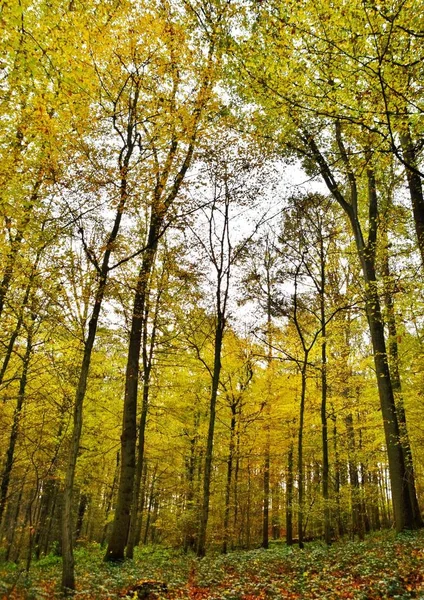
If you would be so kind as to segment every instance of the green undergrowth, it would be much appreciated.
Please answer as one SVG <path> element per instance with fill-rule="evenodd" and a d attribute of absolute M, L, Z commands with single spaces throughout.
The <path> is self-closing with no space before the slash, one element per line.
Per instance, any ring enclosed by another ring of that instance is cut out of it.
<path fill-rule="evenodd" d="M 390 598 L 401 600 L 412 598 L 424 599 L 424 531 L 396 536 L 392 533 L 373 534 L 364 541 L 340 541 L 328 548 L 320 542 L 308 543 L 304 550 L 275 543 L 267 550 L 234 551 L 226 555 L 210 554 L 201 560 L 178 551 L 157 547 L 146 547 L 138 550 L 134 559 L 118 564 L 105 563 L 103 559 L 104 551 L 96 544 L 76 549 L 77 600 L 129 598 L 131 589 L 141 581 L 150 580 L 166 582 L 168 593 L 157 594 L 157 598 L 197 600 L 253 600 L 257 598 L 275 598 L 332 600 L 338 598 L 352 598 L 358 600 L 371 600 L 379 598 Z M 0 598 L 35 600 L 61 598 L 58 584 L 60 580 L 61 558 L 51 555 L 33 563 L 28 575 L 21 564 L 4 563 L 0 565 Z"/>

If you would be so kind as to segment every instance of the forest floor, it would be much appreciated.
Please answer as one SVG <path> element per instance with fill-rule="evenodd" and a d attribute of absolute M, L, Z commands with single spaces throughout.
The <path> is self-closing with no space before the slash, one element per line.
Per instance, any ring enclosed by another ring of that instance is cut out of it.
<path fill-rule="evenodd" d="M 134 598 L 206 600 L 303 599 L 333 600 L 343 598 L 362 600 L 389 598 L 404 600 L 411 598 L 424 599 L 424 530 L 416 533 L 396 536 L 392 532 L 370 536 L 364 541 L 340 541 L 328 548 L 317 542 L 307 544 L 304 550 L 286 547 L 283 543 L 273 543 L 269 550 L 234 551 L 226 555 L 212 554 L 201 560 L 179 552 L 158 547 L 148 547 L 140 549 L 135 559 L 118 565 L 103 562 L 103 551 L 97 546 L 79 548 L 76 552 L 77 574 L 77 592 L 74 597 L 79 600 Z M 58 588 L 61 566 L 59 557 L 49 556 L 34 562 L 28 575 L 19 564 L 0 564 L 0 598 L 36 600 L 61 598 Z M 157 581 L 165 583 L 168 590 L 145 596 L 130 591 L 146 581 Z"/>

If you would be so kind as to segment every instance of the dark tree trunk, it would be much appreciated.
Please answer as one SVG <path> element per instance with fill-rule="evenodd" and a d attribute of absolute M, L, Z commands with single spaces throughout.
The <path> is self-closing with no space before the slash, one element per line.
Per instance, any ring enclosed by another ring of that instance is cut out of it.
<path fill-rule="evenodd" d="M 356 460 L 356 448 L 352 414 L 350 414 L 345 418 L 347 432 L 348 454 L 349 480 L 350 478 L 351 495 L 352 539 L 356 533 L 361 541 L 364 539 L 364 526 L 361 502 L 360 487 L 358 473 L 358 466 Z"/>
<path fill-rule="evenodd" d="M 80 499 L 78 507 L 77 520 L 75 533 L 75 537 L 78 541 L 81 535 L 84 518 L 88 504 L 89 498 L 87 494 L 81 493 Z"/>
<path fill-rule="evenodd" d="M 241 425 L 242 411 L 242 403 L 240 402 L 238 413 L 238 417 L 236 431 L 236 442 L 235 457 L 234 480 L 234 511 L 233 526 L 234 532 L 238 532 L 237 531 L 239 527 L 238 543 L 240 546 L 241 529 L 239 526 L 239 491 L 238 487 L 239 485 L 240 463 L 240 453 L 241 433 L 240 429 Z"/>
<path fill-rule="evenodd" d="M 156 484 L 157 464 L 156 464 L 153 472 L 150 486 L 149 497 L 147 505 L 147 512 L 145 530 L 143 540 L 143 544 L 145 545 L 147 544 L 150 527 L 151 517 L 152 519 L 152 511 L 154 506 L 155 496 L 156 491 L 155 488 Z"/>
<path fill-rule="evenodd" d="M 379 490 L 378 471 L 374 469 L 370 474 L 370 482 L 372 486 L 372 490 L 373 492 L 372 496 L 371 511 L 371 522 L 373 530 L 380 530 L 381 528 L 380 512 L 379 503 L 380 495 Z"/>
<path fill-rule="evenodd" d="M 336 136 L 341 158 L 345 166 L 350 190 L 350 201 L 348 202 L 343 195 L 329 166 L 312 137 L 308 135 L 304 140 L 311 150 L 313 156 L 330 191 L 348 216 L 353 232 L 364 279 L 366 312 L 373 349 L 375 367 L 387 449 L 396 530 L 413 529 L 415 526 L 407 482 L 407 477 L 394 396 L 388 362 L 379 295 L 375 270 L 375 260 L 378 218 L 378 206 L 375 179 L 372 170 L 368 168 L 368 242 L 365 243 L 359 218 L 358 207 L 358 195 L 355 175 L 351 167 L 348 154 L 342 140 L 341 124 L 336 122 Z"/>
<path fill-rule="evenodd" d="M 304 527 L 303 523 L 304 509 L 304 476 L 303 453 L 303 441 L 304 419 L 306 392 L 306 380 L 307 358 L 306 354 L 304 364 L 302 365 L 301 378 L 301 394 L 299 412 L 298 446 L 298 462 L 297 466 L 298 490 L 298 500 L 299 504 L 298 509 L 298 544 L 301 549 L 304 547 Z"/>
<path fill-rule="evenodd" d="M 236 423 L 236 417 L 237 405 L 233 400 L 230 405 L 231 411 L 230 436 L 229 451 L 227 461 L 227 470 L 225 494 L 224 525 L 224 537 L 222 549 L 223 554 L 227 553 L 228 548 L 229 536 L 230 509 L 231 491 L 233 472 L 233 466 L 235 446 L 234 439 L 235 439 Z"/>
<path fill-rule="evenodd" d="M 395 311 L 394 298 L 390 286 L 391 275 L 387 250 L 383 257 L 383 276 L 386 282 L 384 298 L 387 314 L 387 324 L 389 336 L 389 352 L 390 368 L 393 390 L 396 402 L 396 410 L 399 423 L 400 439 L 403 451 L 406 471 L 407 475 L 408 488 L 413 514 L 414 525 L 418 528 L 422 527 L 423 523 L 418 502 L 415 483 L 415 478 L 411 448 L 409 438 L 403 399 L 402 389 L 399 366 L 398 338 Z"/>
<path fill-rule="evenodd" d="M 421 255 L 422 263 L 424 267 L 424 198 L 421 177 L 416 171 L 407 167 L 406 173 L 413 212 L 418 247 Z M 418 166 L 416 154 L 409 127 L 408 125 L 406 130 L 400 137 L 403 155 L 406 163 L 416 168 Z"/>
<path fill-rule="evenodd" d="M 73 552 L 73 516 L 72 511 L 74 482 L 77 459 L 79 453 L 83 419 L 83 406 L 87 385 L 93 349 L 97 331 L 98 321 L 105 292 L 109 271 L 109 262 L 119 230 L 128 194 L 127 189 L 127 173 L 129 163 L 134 146 L 134 142 L 127 150 L 121 172 L 120 202 L 116 213 L 113 227 L 108 238 L 100 270 L 99 277 L 92 314 L 89 322 L 87 338 L 84 343 L 83 357 L 76 390 L 73 414 L 73 422 L 69 454 L 66 468 L 63 498 L 62 527 L 62 555 L 63 559 L 62 580 L 62 589 L 65 594 L 72 593 L 75 589 L 74 557 Z"/>
<path fill-rule="evenodd" d="M 286 489 L 286 544 L 290 547 L 293 543 L 293 491 L 294 477 L 293 473 L 294 463 L 293 454 L 294 456 L 294 449 L 293 444 L 291 441 L 289 448 L 287 464 Z"/>
<path fill-rule="evenodd" d="M 26 480 L 22 481 L 18 496 L 14 505 L 8 503 L 7 510 L 8 515 L 6 519 L 8 525 L 6 533 L 6 542 L 5 561 L 8 562 L 11 560 L 12 554 L 14 548 L 14 544 L 15 536 L 18 530 L 18 520 L 21 507 L 23 493 L 25 482 Z"/>
<path fill-rule="evenodd" d="M 265 451 L 263 481 L 263 513 L 262 536 L 262 548 L 268 549 L 269 545 L 269 517 L 270 495 L 270 437 L 269 424 L 267 424 L 266 429 Z"/>
<path fill-rule="evenodd" d="M 124 408 L 121 441 L 121 467 L 116 509 L 112 530 L 105 557 L 105 561 L 120 561 L 124 559 L 128 538 L 133 497 L 136 468 L 137 414 L 137 404 L 139 373 L 139 365 L 146 306 L 148 299 L 150 279 L 155 259 L 163 219 L 153 212 L 151 219 L 148 236 L 148 242 L 143 257 L 142 265 L 138 276 L 133 308 L 125 381 Z M 144 453 L 144 440 L 141 449 Z"/>
<path fill-rule="evenodd" d="M 135 546 L 140 545 L 142 527 L 143 523 L 143 513 L 146 502 L 145 501 L 147 488 L 147 484 L 148 466 L 146 458 L 144 456 L 143 464 L 142 483 L 141 481 L 140 498 L 139 511 L 137 523 L 136 532 Z"/>
<path fill-rule="evenodd" d="M 9 486 L 13 465 L 15 448 L 19 432 L 19 424 L 25 399 L 25 393 L 27 382 L 29 365 L 32 351 L 32 329 L 29 328 L 26 349 L 23 360 L 23 364 L 18 394 L 17 403 L 14 412 L 13 419 L 8 448 L 6 454 L 6 460 L 2 476 L 0 491 L 0 528 L 1 526 L 5 507 L 7 501 Z"/>
<path fill-rule="evenodd" d="M 215 331 L 214 350 L 214 360 L 210 401 L 209 410 L 209 422 L 204 467 L 203 500 L 201 508 L 197 551 L 197 555 L 202 558 L 205 554 L 206 548 L 206 535 L 209 512 L 210 490 L 212 471 L 214 432 L 216 416 L 216 406 L 221 366 L 221 357 L 223 337 L 225 325 L 225 317 L 218 305 L 217 322 Z"/>
<path fill-rule="evenodd" d="M 334 458 L 334 491 L 336 502 L 336 512 L 337 534 L 340 538 L 345 532 L 341 511 L 340 494 L 341 483 L 340 462 L 338 443 L 337 418 L 334 413 L 332 417 L 333 421 L 333 436 Z"/>
<path fill-rule="evenodd" d="M 121 441 L 121 467 L 116 510 L 111 535 L 105 557 L 106 561 L 123 561 L 128 539 L 136 469 L 137 405 L 140 354 L 145 314 L 148 298 L 151 272 L 153 268 L 157 249 L 166 214 L 179 192 L 192 160 L 197 132 L 197 124 L 201 114 L 200 106 L 195 114 L 192 136 L 181 167 L 175 176 L 169 193 L 165 196 L 165 189 L 171 174 L 178 147 L 178 140 L 172 139 L 162 173 L 158 174 L 153 196 L 153 202 L 146 247 L 144 251 L 142 265 L 138 276 L 133 307 L 125 381 L 124 408 Z M 204 83 L 207 88 L 209 84 L 208 79 Z M 203 100 L 202 92 L 199 97 Z"/>
<path fill-rule="evenodd" d="M 324 540 L 328 546 L 331 542 L 331 530 L 329 500 L 329 463 L 328 440 L 327 411 L 327 394 L 328 390 L 327 379 L 327 353 L 326 330 L 325 297 L 326 282 L 325 261 L 322 232 L 320 232 L 320 267 L 321 273 L 320 290 L 320 307 L 321 337 L 322 341 L 321 346 L 321 416 L 322 438 L 322 454 L 323 458 L 322 479 L 322 489 L 324 508 Z"/>
<path fill-rule="evenodd" d="M 148 341 L 148 322 L 149 312 L 148 291 L 144 309 L 142 332 L 142 353 L 143 375 L 143 389 L 142 406 L 139 427 L 137 461 L 134 485 L 132 503 L 132 508 L 126 554 L 127 558 L 133 558 L 134 548 L 136 543 L 139 518 L 140 490 L 143 468 L 146 427 L 149 403 L 150 381 L 153 359 L 153 355 L 156 339 L 157 321 L 159 314 L 160 299 L 163 290 L 159 289 L 156 300 L 152 332 L 149 346 Z"/>
<path fill-rule="evenodd" d="M 16 261 L 21 243 L 24 238 L 25 231 L 31 219 L 34 205 L 38 198 L 39 192 L 42 182 L 42 174 L 41 170 L 34 185 L 29 201 L 24 203 L 24 215 L 21 223 L 18 227 L 14 238 L 11 240 L 10 249 L 6 259 L 3 275 L 0 285 L 0 317 L 3 311 L 6 295 L 7 295 L 12 279 Z M 10 232 L 11 224 L 10 219 L 6 219 L 6 226 Z"/>
<path fill-rule="evenodd" d="M 133 558 L 134 549 L 136 542 L 139 519 L 140 503 L 140 491 L 144 462 L 145 431 L 147 421 L 148 405 L 149 383 L 144 380 L 143 391 L 142 409 L 139 426 L 137 461 L 136 471 L 134 485 L 132 507 L 131 517 L 126 554 L 126 558 Z M 149 375 L 144 370 L 144 379 Z"/>
<path fill-rule="evenodd" d="M 272 535 L 274 541 L 280 539 L 280 512 L 281 508 L 280 503 L 280 481 L 277 481 L 273 487 L 272 500 Z"/>
<path fill-rule="evenodd" d="M 28 306 L 32 290 L 33 290 L 37 273 L 38 267 L 42 254 L 42 250 L 39 250 L 36 256 L 29 275 L 28 281 L 22 301 L 19 309 L 17 321 L 7 346 L 6 352 L 4 356 L 2 366 L 0 370 L 0 385 L 3 383 L 5 374 L 14 350 L 15 343 L 21 331 L 21 329 L 24 323 L 25 312 Z"/>
<path fill-rule="evenodd" d="M 101 539 L 102 547 L 106 540 L 108 531 L 108 517 L 112 509 L 115 492 L 117 486 L 119 473 L 120 457 L 120 453 L 118 449 L 116 456 L 116 464 L 113 481 L 110 490 L 109 494 L 107 495 L 105 513 L 105 523 Z"/>

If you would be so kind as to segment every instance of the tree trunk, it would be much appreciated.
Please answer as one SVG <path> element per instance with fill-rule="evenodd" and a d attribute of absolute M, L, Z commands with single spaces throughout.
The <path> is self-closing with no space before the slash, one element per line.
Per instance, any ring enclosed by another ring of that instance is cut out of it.
<path fill-rule="evenodd" d="M 116 456 L 116 468 L 115 466 L 114 476 L 111 488 L 106 500 L 105 517 L 105 523 L 101 539 L 101 545 L 103 546 L 106 540 L 108 531 L 108 517 L 112 509 L 114 496 L 118 481 L 119 471 L 120 457 L 120 453 L 118 449 Z"/>
<path fill-rule="evenodd" d="M 237 405 L 233 400 L 230 405 L 231 411 L 230 435 L 229 452 L 227 460 L 227 472 L 225 494 L 224 526 L 224 537 L 222 549 L 223 554 L 227 553 L 228 548 L 229 534 L 230 508 L 231 490 L 233 471 L 233 466 L 235 445 L 234 441 L 236 428 L 236 413 Z"/>
<path fill-rule="evenodd" d="M 378 385 L 388 455 L 390 478 L 392 490 L 392 497 L 396 528 L 398 532 L 406 529 L 416 528 L 409 492 L 408 481 L 403 451 L 391 378 L 388 364 L 384 333 L 379 298 L 374 274 L 367 273 L 367 284 L 366 308 L 374 354 L 374 360 Z M 366 265 L 367 261 L 364 261 L 364 268 L 369 269 Z"/>
<path fill-rule="evenodd" d="M 286 490 L 286 544 L 290 547 L 293 543 L 293 491 L 294 477 L 293 472 L 294 462 L 293 458 L 294 452 L 293 442 L 291 442 L 289 447 L 287 463 Z"/>
<path fill-rule="evenodd" d="M 145 498 L 146 494 L 147 482 L 148 466 L 146 458 L 144 456 L 143 464 L 142 483 L 141 481 L 140 497 L 139 512 L 137 522 L 136 531 L 135 546 L 140 545 L 142 527 L 143 523 L 143 513 L 145 505 Z"/>
<path fill-rule="evenodd" d="M 270 495 L 270 434 L 269 423 L 267 423 L 266 428 L 265 453 L 264 462 L 263 485 L 263 513 L 262 536 L 262 548 L 268 549 L 269 545 L 269 517 Z"/>
<path fill-rule="evenodd" d="M 116 509 L 112 530 L 105 557 L 105 561 L 123 561 L 128 538 L 136 469 L 137 410 L 137 404 L 140 356 L 146 305 L 148 301 L 149 287 L 151 274 L 154 264 L 163 219 L 153 212 L 151 218 L 146 249 L 143 255 L 142 265 L 138 276 L 133 308 L 125 381 L 124 408 L 121 439 L 121 466 Z M 142 449 L 144 453 L 144 442 Z"/>
<path fill-rule="evenodd" d="M 81 493 L 80 499 L 78 507 L 77 520 L 75 534 L 75 539 L 79 539 L 81 535 L 83 523 L 84 518 L 88 504 L 89 499 L 87 493 Z"/>
<path fill-rule="evenodd" d="M 34 205 L 38 198 L 39 192 L 42 182 L 43 173 L 41 169 L 40 171 L 32 191 L 29 201 L 24 203 L 24 216 L 20 225 L 17 229 L 15 236 L 11 241 L 10 250 L 7 256 L 2 279 L 0 283 L 0 317 L 4 308 L 5 298 L 8 292 L 13 275 L 16 260 L 20 246 L 25 234 L 26 228 L 31 219 Z M 6 225 L 9 229 L 10 233 L 11 224 L 10 219 L 6 218 Z"/>
<path fill-rule="evenodd" d="M 424 267 L 424 198 L 422 184 L 420 175 L 412 169 L 406 168 L 406 173 L 413 212 L 418 247 L 421 255 L 422 264 Z M 409 127 L 408 125 L 405 131 L 400 137 L 403 155 L 406 163 L 413 167 L 417 167 L 417 158 Z"/>
<path fill-rule="evenodd" d="M 145 435 L 149 403 L 150 381 L 156 337 L 157 321 L 159 314 L 160 299 L 162 292 L 160 288 L 157 295 L 150 346 L 148 344 L 148 325 L 149 309 L 148 294 L 145 302 L 142 331 L 142 353 L 143 375 L 143 390 L 142 407 L 139 426 L 137 461 L 134 485 L 132 503 L 132 509 L 126 553 L 127 558 L 133 558 L 134 548 L 136 543 L 139 518 L 140 488 L 143 470 L 145 439 Z"/>
<path fill-rule="evenodd" d="M 320 310 L 321 332 L 321 413 L 322 443 L 323 469 L 322 467 L 322 489 L 324 508 L 324 540 L 328 546 L 331 542 L 331 531 L 329 501 L 329 463 L 328 440 L 327 411 L 327 394 L 328 390 L 327 379 L 327 353 L 326 330 L 325 299 L 326 278 L 324 250 L 322 231 L 320 237 L 320 268 L 321 272 L 320 293 Z"/>
<path fill-rule="evenodd" d="M 0 385 L 2 384 L 7 370 L 8 365 L 13 354 L 15 343 L 19 335 L 24 322 L 25 313 L 30 299 L 31 292 L 33 289 L 38 267 L 42 254 L 42 250 L 39 250 L 36 256 L 29 275 L 27 284 L 22 302 L 19 308 L 18 318 L 14 329 L 8 343 L 0 372 Z"/>
<path fill-rule="evenodd" d="M 11 473 L 13 467 L 15 446 L 18 438 L 20 420 L 23 406 L 25 399 L 25 393 L 28 375 L 29 366 L 32 350 L 32 331 L 30 327 L 28 334 L 25 354 L 23 360 L 23 365 L 18 394 L 17 403 L 14 411 L 12 427 L 10 435 L 8 448 L 6 454 L 6 460 L 2 476 L 0 491 L 0 527 L 1 527 L 4 511 L 6 505 L 8 494 Z"/>
<path fill-rule="evenodd" d="M 281 508 L 280 503 L 280 480 L 278 480 L 273 487 L 272 498 L 272 535 L 274 541 L 280 539 L 280 512 Z"/>
<path fill-rule="evenodd" d="M 304 538 L 303 522 L 304 510 L 304 480 L 303 457 L 303 440 L 304 418 L 306 391 L 306 380 L 307 358 L 307 354 L 302 366 L 301 377 L 301 395 L 299 411 L 298 447 L 298 500 L 299 504 L 298 509 L 298 545 L 301 550 L 304 546 L 303 538 Z"/>
<path fill-rule="evenodd" d="M 152 474 L 152 478 L 150 486 L 149 498 L 147 506 L 147 513 L 145 529 L 143 540 L 143 544 L 146 545 L 148 538 L 151 519 L 153 506 L 154 506 L 155 494 L 156 477 L 157 469 L 157 463 Z"/>
<path fill-rule="evenodd" d="M 68 460 L 66 468 L 63 496 L 62 529 L 62 554 L 63 558 L 62 581 L 62 591 L 66 594 L 75 591 L 74 557 L 73 552 L 73 520 L 72 509 L 73 493 L 76 465 L 80 446 L 83 418 L 83 406 L 87 385 L 93 349 L 97 331 L 98 321 L 106 287 L 109 271 L 109 263 L 114 244 L 118 234 L 127 197 L 127 171 L 134 144 L 128 147 L 121 171 L 120 201 L 115 217 L 115 221 L 107 242 L 100 271 L 99 278 L 92 315 L 89 322 L 87 338 L 84 343 L 83 357 L 75 397 L 72 432 Z"/>
<path fill-rule="evenodd" d="M 214 360 L 211 391 L 209 410 L 209 421 L 207 441 L 204 467 L 203 500 L 201 508 L 199 532 L 198 538 L 197 555 L 202 558 L 205 554 L 206 548 L 206 535 L 209 512 L 210 493 L 210 489 L 212 470 L 213 448 L 216 413 L 216 406 L 221 366 L 221 357 L 223 337 L 225 325 L 225 318 L 218 305 L 217 322 L 215 331 L 214 350 Z"/>
<path fill-rule="evenodd" d="M 133 558 L 134 548 L 136 544 L 137 532 L 139 519 L 140 501 L 140 491 L 144 462 L 145 433 L 147 420 L 149 387 L 149 383 L 144 380 L 143 391 L 142 409 L 139 426 L 138 450 L 137 457 L 137 462 L 134 486 L 133 494 L 131 518 L 128 538 L 128 542 L 126 550 L 126 557 L 130 559 Z M 148 377 L 147 373 L 144 370 L 144 378 Z"/>
<path fill-rule="evenodd" d="M 371 169 L 367 169 L 368 185 L 368 207 L 369 211 L 368 228 L 368 242 L 365 244 L 358 213 L 358 195 L 355 176 L 352 170 L 346 150 L 343 143 L 341 132 L 341 123 L 336 122 L 336 137 L 342 161 L 345 166 L 351 197 L 349 203 L 344 197 L 329 166 L 312 136 L 308 135 L 303 139 L 310 148 L 314 159 L 319 166 L 324 179 L 329 189 L 348 217 L 350 221 L 362 270 L 365 286 L 365 304 L 373 350 L 375 367 L 387 449 L 395 523 L 397 532 L 416 527 L 408 489 L 405 463 L 400 438 L 400 432 L 387 356 L 386 347 L 375 268 L 375 260 L 378 218 L 378 205 L 374 173 Z"/>
<path fill-rule="evenodd" d="M 361 541 L 364 539 L 364 527 L 361 503 L 358 471 L 358 467 L 356 461 L 356 457 L 355 436 L 353 426 L 353 419 L 352 414 L 347 415 L 345 420 L 347 433 L 348 455 L 348 463 L 351 492 L 351 506 L 352 526 L 351 530 L 353 539 L 356 533 Z"/>
<path fill-rule="evenodd" d="M 390 283 L 391 277 L 388 254 L 386 250 L 383 257 L 383 276 L 386 283 L 384 297 L 387 314 L 387 324 L 389 336 L 389 352 L 390 368 L 393 390 L 396 402 L 396 410 L 399 423 L 400 439 L 403 451 L 406 471 L 407 475 L 408 488 L 413 514 L 414 525 L 418 528 L 422 527 L 423 523 L 418 502 L 415 483 L 415 478 L 412 455 L 409 438 L 403 399 L 402 389 L 399 366 L 398 338 L 395 311 L 394 298 L 390 288 Z"/>

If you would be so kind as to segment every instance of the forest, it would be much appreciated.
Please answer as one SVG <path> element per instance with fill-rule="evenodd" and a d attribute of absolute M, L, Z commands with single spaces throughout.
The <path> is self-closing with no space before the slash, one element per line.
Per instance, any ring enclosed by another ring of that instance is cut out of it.
<path fill-rule="evenodd" d="M 424 598 L 424 301 L 422 279 L 424 264 L 424 5 L 421 0 L 4 0 L 0 7 L 0 515 L 0 594 L 5 598 L 183 598 L 195 600 L 252 600 L 256 598 Z"/>

